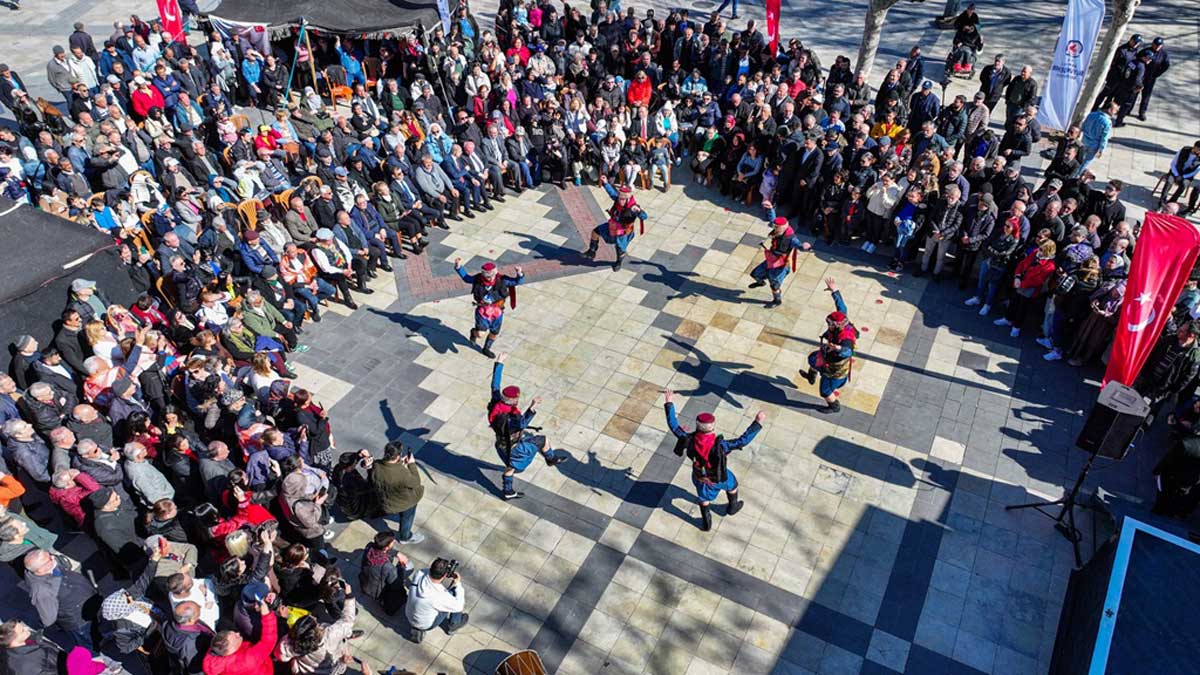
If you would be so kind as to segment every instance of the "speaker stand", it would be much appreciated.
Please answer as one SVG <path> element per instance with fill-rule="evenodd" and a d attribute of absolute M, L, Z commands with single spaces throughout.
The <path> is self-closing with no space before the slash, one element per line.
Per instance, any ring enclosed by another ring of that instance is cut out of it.
<path fill-rule="evenodd" d="M 1083 535 L 1076 525 L 1075 514 L 1076 506 L 1087 507 L 1078 503 L 1078 495 L 1097 456 L 1098 452 L 1092 452 L 1080 472 L 1071 490 L 1062 498 L 1055 500 L 1017 504 L 1005 506 L 1005 510 L 1033 509 L 1056 522 L 1054 526 L 1073 546 L 1074 555 L 1077 569 L 1083 566 L 1080 551 L 1080 543 Z M 1048 510 L 1053 507 L 1058 507 L 1059 511 L 1057 515 Z"/>

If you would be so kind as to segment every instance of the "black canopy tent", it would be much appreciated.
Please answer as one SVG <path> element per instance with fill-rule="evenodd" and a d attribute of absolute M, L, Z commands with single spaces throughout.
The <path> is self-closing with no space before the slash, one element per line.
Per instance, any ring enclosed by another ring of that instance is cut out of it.
<path fill-rule="evenodd" d="M 319 32 L 373 39 L 397 36 L 419 25 L 431 30 L 440 20 L 437 0 L 222 0 L 219 6 L 208 13 L 209 19 L 218 25 L 222 22 L 239 26 L 264 26 L 273 38 L 293 32 L 303 21 L 307 21 L 310 29 Z"/>
<path fill-rule="evenodd" d="M 76 277 L 94 280 L 111 302 L 128 306 L 136 296 L 126 268 L 122 267 L 113 238 L 96 230 L 58 217 L 24 204 L 15 208 L 14 202 L 0 197 L 0 259 L 0 342 L 8 352 L 17 335 L 30 334 L 43 345 L 47 344 L 66 304 L 68 287 Z"/>

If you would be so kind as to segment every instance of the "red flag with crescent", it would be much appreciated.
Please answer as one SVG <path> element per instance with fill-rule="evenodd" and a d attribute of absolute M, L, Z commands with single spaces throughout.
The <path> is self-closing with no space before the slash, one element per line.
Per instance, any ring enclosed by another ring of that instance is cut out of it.
<path fill-rule="evenodd" d="M 780 40 L 780 20 L 781 0 L 765 0 L 766 20 L 766 27 L 770 53 L 776 57 Z"/>
<path fill-rule="evenodd" d="M 1158 213 L 1147 213 L 1133 256 L 1122 306 L 1119 311 L 1113 347 L 1103 383 L 1113 380 L 1132 386 L 1149 356 L 1200 253 L 1200 230 L 1181 217 Z"/>
<path fill-rule="evenodd" d="M 175 41 L 183 42 L 187 41 L 183 26 L 183 19 L 177 0 L 156 0 L 157 6 L 164 31 Z"/>

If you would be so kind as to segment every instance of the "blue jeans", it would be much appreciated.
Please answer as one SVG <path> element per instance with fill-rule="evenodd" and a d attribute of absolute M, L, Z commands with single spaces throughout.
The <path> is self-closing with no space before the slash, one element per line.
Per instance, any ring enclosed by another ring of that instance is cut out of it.
<path fill-rule="evenodd" d="M 1095 157 L 1099 150 L 1082 143 L 1079 153 L 1079 157 L 1080 165 L 1075 174 L 1076 177 L 1081 176 L 1084 170 L 1086 170 Z"/>
<path fill-rule="evenodd" d="M 399 526 L 397 537 L 398 540 L 407 540 L 412 538 L 412 529 L 415 519 L 416 505 L 411 508 L 393 515 Z"/>
<path fill-rule="evenodd" d="M 525 187 L 530 187 L 534 186 L 534 182 L 529 161 L 527 160 L 516 162 L 516 163 L 521 175 L 521 181 Z"/>
<path fill-rule="evenodd" d="M 445 611 L 439 611 L 437 618 L 433 620 L 433 626 L 426 628 L 421 628 L 421 631 L 429 631 L 440 626 L 445 632 L 455 631 L 463 626 L 467 622 L 466 617 L 461 611 L 455 611 L 455 613 L 445 613 Z"/>
<path fill-rule="evenodd" d="M 998 279 L 992 280 L 991 267 L 988 258 L 984 258 L 980 265 L 978 281 L 976 293 L 976 297 L 980 298 L 984 305 L 991 305 L 998 290 L 1000 282 L 1003 278 L 1002 273 Z"/>
<path fill-rule="evenodd" d="M 736 0 L 723 0 L 722 4 L 715 10 L 718 15 L 729 5 L 732 3 L 732 16 L 737 17 L 738 1 Z"/>

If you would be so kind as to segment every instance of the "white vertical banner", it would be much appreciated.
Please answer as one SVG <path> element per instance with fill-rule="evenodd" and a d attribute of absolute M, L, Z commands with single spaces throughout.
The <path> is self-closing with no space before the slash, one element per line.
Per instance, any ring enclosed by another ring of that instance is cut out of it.
<path fill-rule="evenodd" d="M 1105 14 L 1105 0 L 1069 0 L 1068 5 L 1048 76 L 1042 89 L 1041 103 L 1039 107 L 1038 120 L 1044 128 L 1062 130 L 1068 128 L 1079 94 L 1083 84 Z"/>
<path fill-rule="evenodd" d="M 437 0 L 438 9 L 440 16 L 444 34 L 448 36 L 450 32 L 451 14 L 449 4 L 449 0 Z"/>

